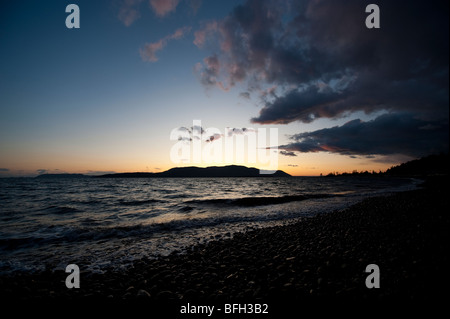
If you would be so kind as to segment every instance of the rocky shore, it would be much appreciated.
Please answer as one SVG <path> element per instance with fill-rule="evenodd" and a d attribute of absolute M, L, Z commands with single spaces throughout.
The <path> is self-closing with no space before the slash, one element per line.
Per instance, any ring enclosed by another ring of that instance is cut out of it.
<path fill-rule="evenodd" d="M 449 281 L 446 274 L 449 263 L 449 232 L 448 195 L 443 187 L 428 187 L 421 190 L 399 193 L 386 197 L 370 198 L 343 211 L 329 212 L 291 224 L 239 233 L 229 239 L 224 239 L 193 247 L 186 253 L 172 255 L 155 260 L 143 259 L 136 261 L 133 266 L 122 272 L 107 272 L 103 274 L 92 274 L 84 272 L 81 264 L 80 289 L 69 289 L 64 285 L 67 274 L 63 271 L 48 271 L 37 274 L 22 274 L 0 277 L 1 300 L 38 301 L 72 301 L 97 300 L 125 302 L 137 300 L 156 304 L 171 302 L 178 305 L 192 301 L 207 303 L 230 302 L 273 302 L 290 304 L 307 300 L 341 300 L 362 301 L 385 300 L 407 300 L 413 302 L 432 300 L 436 302 L 448 297 L 446 290 Z M 380 288 L 367 289 L 365 281 L 368 275 L 365 271 L 368 264 L 377 264 L 380 270 Z"/>

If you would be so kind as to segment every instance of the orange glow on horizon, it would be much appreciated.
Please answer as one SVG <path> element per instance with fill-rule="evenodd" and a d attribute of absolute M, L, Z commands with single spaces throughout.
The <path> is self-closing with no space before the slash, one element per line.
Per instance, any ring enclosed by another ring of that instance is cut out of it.
<path fill-rule="evenodd" d="M 175 167 L 182 167 L 193 166 L 202 167 L 217 166 L 238 165 L 263 169 L 270 169 L 265 165 L 257 163 L 236 162 L 218 163 L 199 163 L 187 162 L 176 164 L 171 162 L 165 152 L 155 152 L 152 156 L 143 152 L 136 154 L 128 154 L 120 156 L 88 156 L 91 154 L 72 156 L 55 156 L 48 159 L 43 156 L 39 158 L 22 156 L 19 161 L 11 159 L 8 163 L 3 163 L 3 167 L 9 168 L 0 172 L 0 177 L 11 176 L 35 176 L 44 172 L 53 174 L 64 173 L 76 173 L 92 175 L 98 175 L 110 173 L 139 172 L 148 172 L 153 173 L 165 171 Z M 358 171 L 384 171 L 392 166 L 410 159 L 399 161 L 389 161 L 380 159 L 358 158 L 322 152 L 315 153 L 303 153 L 296 156 L 285 156 L 279 155 L 276 169 L 281 170 L 293 176 L 315 176 L 326 175 L 330 173 L 338 173 Z M 142 158 L 150 158 L 144 162 Z"/>

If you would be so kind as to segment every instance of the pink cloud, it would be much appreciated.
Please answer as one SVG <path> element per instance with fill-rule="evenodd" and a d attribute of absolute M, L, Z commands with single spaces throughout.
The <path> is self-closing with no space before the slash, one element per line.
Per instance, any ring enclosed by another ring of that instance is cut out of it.
<path fill-rule="evenodd" d="M 161 17 L 163 17 L 176 9 L 177 5 L 179 4 L 179 0 L 150 0 L 150 4 L 152 8 L 157 15 Z"/>
<path fill-rule="evenodd" d="M 191 27 L 184 27 L 177 29 L 175 32 L 167 37 L 169 39 L 179 39 L 181 38 L 187 33 L 191 30 Z"/>
<path fill-rule="evenodd" d="M 206 34 L 204 30 L 199 30 L 194 33 L 194 42 L 193 42 L 196 46 L 200 48 L 203 47 L 204 44 L 206 39 Z"/>
<path fill-rule="evenodd" d="M 155 62 L 158 61 L 158 57 L 156 56 L 156 52 L 161 50 L 165 47 L 166 43 L 167 42 L 163 39 L 162 39 L 157 42 L 145 44 L 144 48 L 140 50 L 140 54 L 142 59 L 145 61 Z"/>
<path fill-rule="evenodd" d="M 122 2 L 122 5 L 119 10 L 118 17 L 121 22 L 126 26 L 130 26 L 133 22 L 139 18 L 140 18 L 140 12 L 137 10 L 139 5 L 142 1 L 143 0 L 126 0 Z"/>
<path fill-rule="evenodd" d="M 217 21 L 212 21 L 207 24 L 204 28 L 199 30 L 194 33 L 194 42 L 193 42 L 197 47 L 202 48 L 208 38 L 212 36 L 218 29 L 218 25 Z"/>
<path fill-rule="evenodd" d="M 190 7 L 194 15 L 196 14 L 201 6 L 202 2 L 202 0 L 190 0 Z"/>
<path fill-rule="evenodd" d="M 140 52 L 141 58 L 145 61 L 154 62 L 158 61 L 158 56 L 157 58 L 156 53 L 164 48 L 170 40 L 177 40 L 183 37 L 187 33 L 191 30 L 191 27 L 183 27 L 178 29 L 173 33 L 161 39 L 156 42 L 144 44 L 144 48 L 140 48 Z"/>

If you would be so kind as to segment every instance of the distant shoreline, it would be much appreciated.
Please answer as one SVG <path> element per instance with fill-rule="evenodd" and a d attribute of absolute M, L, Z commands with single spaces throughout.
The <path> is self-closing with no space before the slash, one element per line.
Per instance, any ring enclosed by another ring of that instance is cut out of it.
<path fill-rule="evenodd" d="M 210 177 L 291 177 L 291 175 L 280 170 L 274 171 L 268 171 L 255 168 L 249 168 L 244 166 L 232 165 L 227 166 L 215 166 L 203 168 L 199 167 L 176 167 L 163 172 L 156 173 L 142 172 L 132 172 L 108 174 L 92 176 L 81 174 L 41 174 L 35 178 L 82 178 L 86 177 L 95 178 L 151 178 L 160 177 L 164 178 L 169 177 L 193 177 L 197 178 Z"/>

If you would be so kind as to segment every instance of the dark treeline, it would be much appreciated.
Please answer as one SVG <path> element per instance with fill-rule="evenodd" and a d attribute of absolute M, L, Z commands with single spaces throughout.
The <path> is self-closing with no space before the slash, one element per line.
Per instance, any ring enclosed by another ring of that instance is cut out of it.
<path fill-rule="evenodd" d="M 332 172 L 326 175 L 327 177 L 338 176 L 423 176 L 444 175 L 448 175 L 449 171 L 448 160 L 449 162 L 448 153 L 436 155 L 432 155 L 403 163 L 399 165 L 393 166 L 384 172 L 380 171 L 358 171 L 338 173 L 339 172 Z"/>

